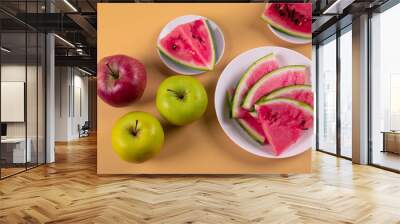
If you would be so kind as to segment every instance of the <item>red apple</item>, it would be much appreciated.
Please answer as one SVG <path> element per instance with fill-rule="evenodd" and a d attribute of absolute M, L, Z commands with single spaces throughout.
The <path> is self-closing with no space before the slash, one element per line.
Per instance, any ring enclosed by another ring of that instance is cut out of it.
<path fill-rule="evenodd" d="M 100 98 L 107 103 L 115 107 L 120 107 L 125 106 L 139 99 L 143 94 L 146 84 L 147 77 L 145 67 L 140 61 L 125 55 L 113 55 L 101 59 L 97 66 L 97 93 Z"/>

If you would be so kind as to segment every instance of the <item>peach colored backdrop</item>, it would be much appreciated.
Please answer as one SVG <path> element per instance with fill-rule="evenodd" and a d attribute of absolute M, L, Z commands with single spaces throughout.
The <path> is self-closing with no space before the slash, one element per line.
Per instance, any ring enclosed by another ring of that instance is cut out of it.
<path fill-rule="evenodd" d="M 97 170 L 99 174 L 236 174 L 297 173 L 310 172 L 311 164 L 311 154 L 310 149 L 300 155 L 285 159 L 268 159 L 254 156 L 235 145 L 224 133 L 217 120 L 214 108 L 214 92 L 219 75 L 230 61 L 239 54 L 250 49 L 262 46 L 280 46 L 290 48 L 311 58 L 311 44 L 303 45 L 294 45 L 280 40 L 266 28 L 266 24 L 259 18 L 265 4 L 251 3 L 221 3 L 199 4 L 190 3 L 184 4 L 155 4 L 151 3 L 133 4 L 98 4 L 98 60 L 106 56 L 114 54 L 125 54 L 136 58 L 146 65 L 148 76 L 148 84 L 141 100 L 127 107 L 121 108 L 114 108 L 106 104 L 98 97 L 98 135 Z M 214 71 L 196 76 L 204 85 L 208 91 L 209 103 L 208 108 L 202 119 L 184 127 L 173 127 L 160 117 L 155 105 L 155 93 L 160 82 L 167 77 L 174 74 L 164 66 L 160 60 L 156 51 L 156 40 L 163 26 L 176 17 L 188 14 L 201 15 L 211 19 L 219 25 L 223 31 L 226 42 L 225 54 Z M 147 111 L 160 119 L 164 128 L 166 139 L 161 153 L 153 159 L 141 164 L 133 164 L 121 160 L 113 150 L 111 146 L 111 130 L 114 123 L 118 118 L 130 111 Z"/>

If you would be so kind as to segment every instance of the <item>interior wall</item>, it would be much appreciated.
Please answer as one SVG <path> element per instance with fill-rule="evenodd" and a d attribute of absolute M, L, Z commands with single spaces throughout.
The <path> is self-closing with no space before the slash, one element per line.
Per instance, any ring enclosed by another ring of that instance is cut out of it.
<path fill-rule="evenodd" d="M 37 106 L 41 107 L 42 105 L 37 105 L 36 79 L 36 66 L 27 66 L 28 78 L 28 82 L 26 82 L 25 77 L 26 73 L 25 69 L 25 65 L 11 64 L 6 64 L 1 66 L 1 81 L 18 81 L 27 83 L 27 95 L 26 93 L 27 101 L 27 108 L 31 111 L 36 110 Z M 25 122 L 7 122 L 7 137 L 25 137 Z M 35 122 L 35 124 L 27 125 L 28 133 L 35 133 L 36 137 L 36 129 L 37 113 L 27 113 L 27 122 Z M 32 74 L 35 74 L 35 78 L 32 77 Z M 5 107 L 1 109 L 6 109 Z"/>
<path fill-rule="evenodd" d="M 92 132 L 96 132 L 97 130 L 97 78 L 95 77 L 92 77 L 88 78 L 88 112 L 89 116 L 88 119 L 90 123 L 90 129 Z"/>
<path fill-rule="evenodd" d="M 68 104 L 69 96 L 68 94 L 69 90 L 69 79 L 70 81 L 69 72 L 69 67 L 56 67 L 55 70 L 55 141 L 68 141 L 68 127 L 69 109 L 69 102 Z"/>
<path fill-rule="evenodd" d="M 74 69 L 74 75 L 72 97 L 73 101 L 72 103 L 73 107 L 72 112 L 71 127 L 71 135 L 73 139 L 78 138 L 79 136 L 78 125 L 81 126 L 88 120 L 88 78 L 82 75 L 81 73 Z"/>
<path fill-rule="evenodd" d="M 75 68 L 69 67 L 56 67 L 55 72 L 55 131 L 55 141 L 70 141 L 79 138 L 78 125 L 81 126 L 89 119 L 89 114 L 88 103 L 89 99 L 88 86 L 88 77 Z"/>

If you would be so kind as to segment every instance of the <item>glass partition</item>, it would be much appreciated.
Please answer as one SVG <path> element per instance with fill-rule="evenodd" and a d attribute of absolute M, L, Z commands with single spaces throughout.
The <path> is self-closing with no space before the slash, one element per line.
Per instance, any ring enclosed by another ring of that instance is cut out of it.
<path fill-rule="evenodd" d="M 45 46 L 46 42 L 45 35 L 37 30 L 0 12 L 0 19 L 7 19 L 11 24 L 11 21 L 17 25 L 8 26 L 6 23 L 0 23 L 0 45 L 1 49 L 0 66 L 0 91 L 1 95 L 0 100 L 1 141 L 0 148 L 0 177 L 1 179 L 37 166 L 41 164 L 45 163 L 45 123 L 45 64 L 46 57 Z M 18 9 L 20 13 L 26 12 L 33 13 L 39 12 L 42 8 L 39 9 L 39 1 L 31 1 L 26 5 L 27 1 L 20 1 L 18 4 Z"/>
<path fill-rule="evenodd" d="M 31 162 L 31 152 L 29 146 L 26 141 L 27 134 L 25 102 L 26 104 L 26 82 L 27 68 L 26 63 L 27 59 L 26 36 L 26 32 L 16 32 L 12 33 L 1 33 L 1 40 L 2 51 L 1 62 L 1 108 L 1 124 L 2 128 L 1 145 L 1 174 L 3 178 L 25 170 L 27 162 Z"/>

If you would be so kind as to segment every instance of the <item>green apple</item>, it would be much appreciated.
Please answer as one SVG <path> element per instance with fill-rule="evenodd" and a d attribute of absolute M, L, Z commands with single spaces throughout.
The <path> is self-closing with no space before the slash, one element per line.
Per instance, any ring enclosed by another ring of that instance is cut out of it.
<path fill-rule="evenodd" d="M 143 162 L 153 157 L 160 152 L 164 142 L 164 131 L 159 121 L 155 117 L 148 113 L 144 112 L 130 112 L 121 117 L 114 125 L 112 129 L 112 146 L 115 152 L 125 161 L 139 163 Z"/>
<path fill-rule="evenodd" d="M 202 84 L 195 78 L 188 76 L 178 75 L 176 76 L 172 76 L 164 80 L 158 88 L 156 100 L 157 109 L 164 118 L 174 125 L 184 125 L 192 122 L 200 118 L 204 113 L 207 107 L 208 99 L 206 91 Z"/>

